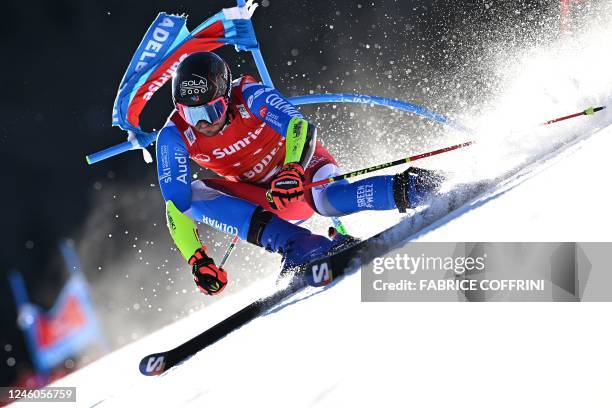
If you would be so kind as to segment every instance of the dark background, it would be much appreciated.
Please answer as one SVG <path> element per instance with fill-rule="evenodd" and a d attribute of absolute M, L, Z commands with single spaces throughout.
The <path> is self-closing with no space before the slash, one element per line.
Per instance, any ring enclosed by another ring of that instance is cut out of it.
<path fill-rule="evenodd" d="M 56 246 L 64 237 L 88 243 L 87 251 L 79 251 L 89 279 L 93 281 L 113 272 L 104 267 L 107 261 L 131 249 L 125 240 L 108 239 L 108 223 L 114 230 L 135 229 L 147 240 L 145 224 L 165 229 L 153 165 L 145 165 L 139 152 L 131 152 L 88 167 L 85 155 L 125 140 L 125 133 L 111 126 L 111 109 L 121 77 L 148 26 L 160 11 L 187 15 L 190 30 L 223 7 L 233 7 L 232 1 L 80 1 L 59 0 L 25 2 L 3 1 L 4 18 L 0 28 L 0 48 L 3 52 L 0 101 L 0 160 L 2 185 L 0 261 L 0 385 L 9 384 L 29 365 L 23 340 L 15 325 L 16 311 L 5 278 L 14 267 L 24 274 L 32 299 L 44 307 L 51 307 L 67 275 Z M 484 64 L 474 63 L 490 44 L 508 40 L 509 46 L 529 33 L 525 29 L 535 23 L 557 25 L 559 2 L 453 1 L 295 1 L 265 0 L 255 14 L 254 25 L 269 70 L 277 88 L 289 96 L 313 92 L 363 92 L 409 100 L 452 115 L 469 107 L 471 90 L 477 87 L 486 93 L 493 81 Z M 145 110 L 142 126 L 146 129 L 160 128 L 172 107 L 168 87 L 162 89 Z M 234 76 L 257 72 L 250 56 L 227 47 L 218 52 L 233 66 Z M 92 225 L 92 211 L 116 198 L 119 193 L 123 198 L 121 218 L 113 219 L 114 207 L 107 207 Z M 330 119 L 330 112 L 307 107 L 305 111 L 318 124 Z M 468 74 L 472 80 L 469 87 L 459 86 Z M 165 238 L 163 250 L 169 252 L 169 238 Z M 540 35 L 532 41 L 547 41 Z M 12 356 L 16 363 L 6 364 Z"/>

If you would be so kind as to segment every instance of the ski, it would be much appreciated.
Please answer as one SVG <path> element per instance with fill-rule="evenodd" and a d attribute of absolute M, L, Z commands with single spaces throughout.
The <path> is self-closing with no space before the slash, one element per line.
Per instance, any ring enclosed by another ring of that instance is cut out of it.
<path fill-rule="evenodd" d="M 297 278 L 291 280 L 287 286 L 268 296 L 260 299 L 252 303 L 198 335 L 170 350 L 151 354 L 141 359 L 139 369 L 142 374 L 148 376 L 155 376 L 160 375 L 177 365 L 188 359 L 198 352 L 213 344 L 219 340 L 245 324 L 264 314 L 283 301 L 307 286 L 303 279 Z"/>

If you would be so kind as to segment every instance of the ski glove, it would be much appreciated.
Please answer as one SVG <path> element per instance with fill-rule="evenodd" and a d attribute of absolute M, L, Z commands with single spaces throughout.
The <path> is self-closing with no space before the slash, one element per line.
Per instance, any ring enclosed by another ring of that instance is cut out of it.
<path fill-rule="evenodd" d="M 292 202 L 298 202 L 304 200 L 304 191 L 303 187 L 304 175 L 304 170 L 300 164 L 296 163 L 287 163 L 282 168 L 280 172 L 272 182 L 271 184 L 271 188 L 267 193 L 267 198 L 273 208 L 279 210 L 285 209 L 288 204 Z"/>
<path fill-rule="evenodd" d="M 206 248 L 207 247 L 203 246 L 198 248 L 188 261 L 192 268 L 192 273 L 196 284 L 202 293 L 213 296 L 221 293 L 227 284 L 227 274 L 225 270 L 216 266 L 212 258 L 207 255 Z"/>

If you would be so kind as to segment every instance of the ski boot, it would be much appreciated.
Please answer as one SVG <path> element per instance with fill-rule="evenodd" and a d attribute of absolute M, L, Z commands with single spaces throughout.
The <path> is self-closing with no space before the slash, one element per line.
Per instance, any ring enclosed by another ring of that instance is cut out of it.
<path fill-rule="evenodd" d="M 327 254 L 328 256 L 341 251 L 344 249 L 356 244 L 360 242 L 361 240 L 348 234 L 344 235 L 338 232 L 336 228 L 332 226 L 328 230 L 328 236 L 332 241 L 332 246 Z"/>
<path fill-rule="evenodd" d="M 407 209 L 413 209 L 424 204 L 432 198 L 438 191 L 441 185 L 447 178 L 440 173 L 430 170 L 414 167 L 410 167 L 403 172 L 395 175 L 393 182 L 393 194 L 396 206 L 400 213 L 405 213 Z"/>

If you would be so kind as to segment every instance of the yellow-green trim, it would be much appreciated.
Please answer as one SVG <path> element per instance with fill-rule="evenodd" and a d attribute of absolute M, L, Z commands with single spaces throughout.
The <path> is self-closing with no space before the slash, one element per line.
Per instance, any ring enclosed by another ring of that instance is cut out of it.
<path fill-rule="evenodd" d="M 173 239 L 177 247 L 185 259 L 188 260 L 202 244 L 200 241 L 196 226 L 193 220 L 177 209 L 173 202 L 170 200 L 166 202 L 166 215 L 168 228 Z"/>
<path fill-rule="evenodd" d="M 308 123 L 305 119 L 299 118 L 292 118 L 289 123 L 285 140 L 286 146 L 286 154 L 284 164 L 291 163 L 296 163 L 300 162 L 303 150 L 307 139 Z"/>

